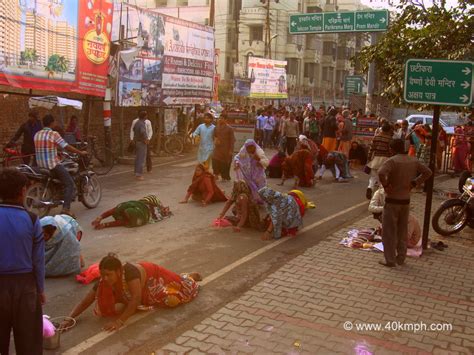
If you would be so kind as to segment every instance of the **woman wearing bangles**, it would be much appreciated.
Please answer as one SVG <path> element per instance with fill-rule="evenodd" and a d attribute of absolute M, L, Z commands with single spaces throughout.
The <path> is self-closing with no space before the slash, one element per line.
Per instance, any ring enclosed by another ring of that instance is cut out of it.
<path fill-rule="evenodd" d="M 290 236 L 296 236 L 297 231 L 301 227 L 303 222 L 302 219 L 305 213 L 306 208 L 310 208 L 313 204 L 307 201 L 303 193 L 298 190 L 292 190 L 288 195 L 274 190 L 269 187 L 264 187 L 258 192 L 265 205 L 268 214 L 267 221 L 267 228 L 261 240 L 281 239 L 281 237 Z"/>
<path fill-rule="evenodd" d="M 167 307 L 171 308 L 191 301 L 197 296 L 199 287 L 196 282 L 203 280 L 198 273 L 179 275 L 153 263 L 141 262 L 135 264 L 127 263 L 123 264 L 114 254 L 109 254 L 100 261 L 99 268 L 101 277 L 98 282 L 72 310 L 70 317 L 75 319 L 86 310 L 97 300 L 94 310 L 94 314 L 101 317 L 117 317 L 114 321 L 106 324 L 103 329 L 109 331 L 117 330 L 123 326 L 128 319 L 140 309 L 148 310 L 157 307 Z M 70 324 L 62 324 L 63 328 Z"/>

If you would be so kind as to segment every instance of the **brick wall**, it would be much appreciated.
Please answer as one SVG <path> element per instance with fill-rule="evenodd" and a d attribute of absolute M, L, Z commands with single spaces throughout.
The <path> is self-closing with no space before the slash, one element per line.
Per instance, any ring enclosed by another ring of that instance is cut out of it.
<path fill-rule="evenodd" d="M 28 104 L 29 97 L 12 94 L 0 94 L 0 147 L 8 142 L 22 122 L 26 120 L 29 109 Z M 125 149 L 128 144 L 129 138 L 129 132 L 132 120 L 137 117 L 139 108 L 123 108 L 123 131 L 120 130 L 120 118 L 121 108 L 112 107 L 112 149 L 117 152 L 119 151 L 120 135 L 122 133 Z M 81 130 L 83 134 L 86 130 L 86 116 L 85 100 L 79 95 L 67 94 L 67 98 L 80 100 L 84 102 L 83 110 L 79 111 L 69 107 L 61 108 L 56 107 L 51 110 L 41 108 L 37 109 L 41 117 L 48 113 L 52 113 L 57 120 L 63 115 L 65 127 L 67 126 L 70 116 L 74 114 L 79 118 Z M 103 103 L 94 97 L 91 102 L 91 108 L 88 134 L 98 136 L 99 148 L 103 146 L 104 135 L 103 120 Z M 149 118 L 154 121 L 156 109 L 151 108 L 147 110 L 149 114 Z M 54 95 L 54 93 L 47 93 L 43 95 Z"/>

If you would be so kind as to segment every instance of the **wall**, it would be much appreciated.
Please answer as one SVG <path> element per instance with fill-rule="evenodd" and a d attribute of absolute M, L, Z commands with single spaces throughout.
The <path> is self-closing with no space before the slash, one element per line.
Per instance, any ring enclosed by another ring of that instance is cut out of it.
<path fill-rule="evenodd" d="M 22 123 L 27 120 L 27 115 L 29 110 L 28 103 L 28 96 L 24 96 L 8 94 L 0 94 L 0 146 L 3 147 L 11 138 Z M 129 141 L 129 132 L 132 120 L 137 117 L 139 108 L 123 108 L 123 130 L 120 129 L 120 116 L 121 108 L 112 107 L 112 149 L 118 153 L 120 148 L 120 137 L 122 134 L 125 150 Z M 103 103 L 100 101 L 92 101 L 91 106 L 89 129 L 89 135 L 94 135 L 98 137 L 98 148 L 103 147 L 104 143 L 103 112 Z M 83 134 L 86 130 L 85 104 L 82 111 L 80 111 L 70 108 L 58 108 L 56 107 L 51 110 L 41 108 L 37 109 L 41 117 L 48 113 L 52 113 L 58 121 L 62 112 L 65 122 L 65 127 L 67 127 L 69 117 L 74 114 L 79 118 L 81 130 Z M 150 118 L 154 123 L 156 109 L 150 108 L 147 110 Z M 74 99 L 73 95 L 68 94 L 68 98 Z"/>

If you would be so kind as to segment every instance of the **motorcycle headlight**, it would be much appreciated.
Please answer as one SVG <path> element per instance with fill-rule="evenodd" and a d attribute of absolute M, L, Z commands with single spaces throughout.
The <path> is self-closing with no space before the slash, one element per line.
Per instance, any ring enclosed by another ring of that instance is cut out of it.
<path fill-rule="evenodd" d="M 471 191 L 472 191 L 474 186 L 474 179 L 472 178 L 468 178 L 466 181 L 464 187 Z"/>

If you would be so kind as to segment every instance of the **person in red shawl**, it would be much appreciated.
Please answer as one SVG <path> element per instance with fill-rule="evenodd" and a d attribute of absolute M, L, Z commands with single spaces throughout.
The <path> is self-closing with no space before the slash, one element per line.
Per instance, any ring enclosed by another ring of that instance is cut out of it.
<path fill-rule="evenodd" d="M 149 262 L 140 262 L 135 264 L 127 263 L 123 264 L 114 254 L 109 254 L 100 261 L 99 268 L 101 277 L 98 282 L 72 310 L 70 317 L 75 319 L 92 305 L 96 301 L 94 312 L 99 317 L 115 317 L 115 320 L 105 325 L 103 329 L 109 331 L 117 330 L 123 326 L 129 318 L 139 310 L 150 310 L 156 307 L 165 307 L 172 308 L 191 301 L 197 296 L 199 287 L 196 282 L 202 280 L 201 276 L 197 273 L 179 275 L 160 266 Z M 61 325 L 65 328 L 69 325 L 67 320 Z"/>
<path fill-rule="evenodd" d="M 308 146 L 302 145 L 300 150 L 295 151 L 292 155 L 285 159 L 282 164 L 282 170 L 283 174 L 281 183 L 278 185 L 282 186 L 286 179 L 290 178 L 295 177 L 295 187 L 312 187 L 314 182 L 314 177 L 313 162 L 314 164 L 313 155 Z"/>
<path fill-rule="evenodd" d="M 198 164 L 195 170 L 194 177 L 193 175 L 192 183 L 189 187 L 186 195 L 184 199 L 179 203 L 187 203 L 192 196 L 193 200 L 202 202 L 202 206 L 206 206 L 210 203 L 215 202 L 224 202 L 228 200 L 224 193 L 217 185 L 215 181 L 215 177 L 210 173 L 206 170 L 203 164 Z"/>

